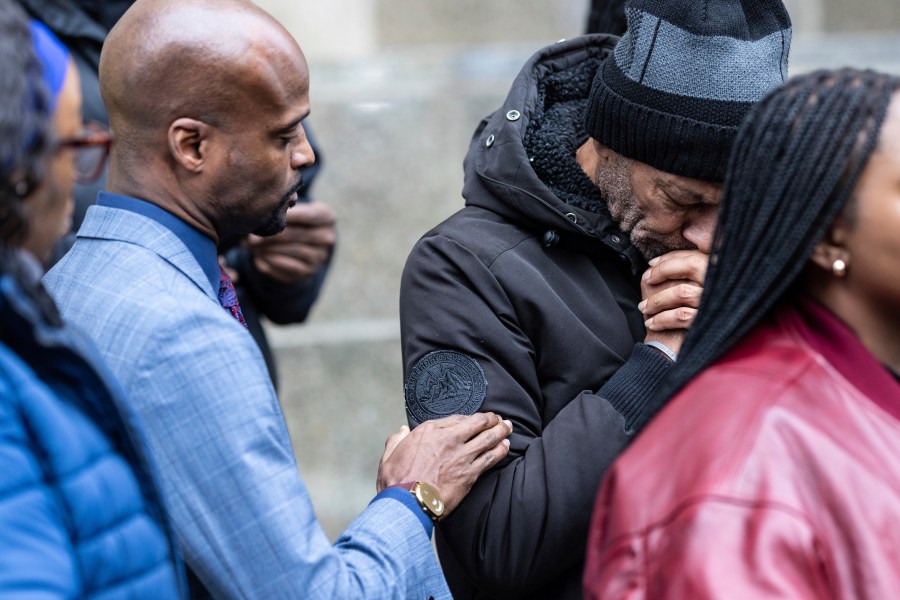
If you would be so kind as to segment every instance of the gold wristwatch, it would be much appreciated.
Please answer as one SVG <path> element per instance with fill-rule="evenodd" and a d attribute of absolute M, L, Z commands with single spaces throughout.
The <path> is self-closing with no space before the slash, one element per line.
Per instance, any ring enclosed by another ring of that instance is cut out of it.
<path fill-rule="evenodd" d="M 439 520 L 443 515 L 444 511 L 444 504 L 437 489 L 426 482 L 417 481 L 398 484 L 398 487 L 410 491 L 418 504 L 425 514 L 435 522 Z"/>

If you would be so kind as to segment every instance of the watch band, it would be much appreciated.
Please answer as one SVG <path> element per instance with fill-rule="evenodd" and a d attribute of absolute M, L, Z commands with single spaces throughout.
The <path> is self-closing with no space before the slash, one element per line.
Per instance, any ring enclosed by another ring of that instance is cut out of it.
<path fill-rule="evenodd" d="M 443 514 L 444 510 L 444 504 L 437 490 L 426 482 L 412 481 L 401 483 L 396 486 L 411 492 L 417 503 L 422 510 L 431 520 L 435 522 L 439 520 Z"/>

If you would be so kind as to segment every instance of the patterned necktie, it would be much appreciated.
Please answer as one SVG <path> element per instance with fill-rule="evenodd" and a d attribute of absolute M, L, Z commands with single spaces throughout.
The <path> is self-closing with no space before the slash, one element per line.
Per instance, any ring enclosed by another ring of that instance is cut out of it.
<path fill-rule="evenodd" d="M 237 319 L 246 329 L 247 325 L 242 313 L 238 300 L 235 289 L 231 280 L 228 276 L 224 268 L 220 267 L 220 281 L 218 295 L 218 300 L 223 307 L 230 312 L 232 316 Z"/>

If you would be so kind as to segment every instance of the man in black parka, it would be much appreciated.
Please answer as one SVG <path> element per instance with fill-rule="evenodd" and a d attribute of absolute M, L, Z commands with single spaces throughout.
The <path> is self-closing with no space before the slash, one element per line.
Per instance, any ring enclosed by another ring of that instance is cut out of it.
<path fill-rule="evenodd" d="M 552 45 L 535 54 L 517 77 L 503 106 L 478 126 L 465 161 L 464 208 L 426 234 L 412 250 L 402 278 L 400 305 L 406 405 L 411 425 L 457 412 L 494 411 L 513 422 L 510 454 L 499 467 L 483 476 L 456 512 L 438 526 L 437 546 L 444 570 L 456 598 L 579 598 L 585 541 L 594 497 L 606 468 L 626 445 L 645 404 L 676 356 L 699 301 L 731 142 L 748 107 L 786 78 L 791 25 L 781 0 L 634 0 L 627 3 L 628 30 L 622 38 L 594 34 Z"/>

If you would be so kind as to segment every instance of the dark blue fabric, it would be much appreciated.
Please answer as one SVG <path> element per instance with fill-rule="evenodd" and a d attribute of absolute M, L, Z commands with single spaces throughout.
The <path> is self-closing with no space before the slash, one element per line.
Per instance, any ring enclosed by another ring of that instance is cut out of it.
<path fill-rule="evenodd" d="M 433 522 L 429 516 L 420 507 L 410 491 L 399 487 L 388 487 L 378 494 L 369 504 L 383 498 L 393 498 L 399 501 L 412 510 L 420 521 L 425 529 L 426 534 L 430 537 L 433 531 Z"/>
<path fill-rule="evenodd" d="M 155 220 L 168 229 L 180 239 L 194 256 L 215 290 L 219 289 L 220 274 L 217 248 L 215 242 L 171 213 L 156 205 L 146 201 L 121 195 L 101 191 L 98 196 L 97 205 L 117 208 L 130 211 Z"/>
<path fill-rule="evenodd" d="M 70 329 L 49 324 L 36 298 L 45 293 L 36 282 L 32 287 L 0 269 L 0 489 L 0 595 L 51 592 L 60 597 L 147 598 L 174 598 L 184 589 L 182 568 L 172 558 L 177 552 L 153 476 L 147 464 L 135 422 L 123 405 L 119 388 L 98 364 L 92 347 Z"/>

